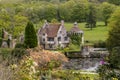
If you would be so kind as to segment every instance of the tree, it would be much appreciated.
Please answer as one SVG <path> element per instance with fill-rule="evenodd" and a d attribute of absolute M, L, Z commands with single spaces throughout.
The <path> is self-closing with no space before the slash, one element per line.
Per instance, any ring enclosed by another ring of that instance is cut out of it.
<path fill-rule="evenodd" d="M 103 75 L 100 75 L 101 77 L 108 78 L 104 80 L 107 80 L 114 77 L 115 78 L 119 80 L 120 78 L 119 73 L 120 75 L 120 72 L 116 70 L 118 69 L 119 71 L 120 67 L 120 59 L 119 61 L 120 53 L 120 22 L 119 24 L 120 20 L 120 13 L 119 15 L 120 11 L 120 7 L 119 9 L 118 7 L 112 15 L 109 21 L 108 27 L 109 26 L 110 27 L 109 34 L 107 41 L 107 46 L 109 50 L 110 53 L 109 58 L 109 62 L 110 64 L 106 66 L 106 64 L 105 67 L 106 67 L 105 70 L 103 66 L 101 69 L 104 69 L 104 71 L 102 71 Z M 105 75 L 103 74 L 105 73 Z"/>
<path fill-rule="evenodd" d="M 32 22 L 28 22 L 26 27 L 25 30 L 25 41 L 24 42 L 27 48 L 33 48 L 37 46 L 37 36 L 33 25 Z"/>
<path fill-rule="evenodd" d="M 23 12 L 19 13 L 21 12 L 18 13 L 15 11 L 16 10 L 11 7 L 8 9 L 9 6 L 6 6 L 5 9 L 3 7 L 0 11 L 0 29 L 2 29 L 2 28 L 6 30 L 8 30 L 6 31 L 13 35 L 13 38 L 17 38 L 18 36 L 19 34 L 20 36 L 20 32 L 21 34 L 24 30 L 24 25 L 25 27 L 27 20 L 28 22 L 28 18 L 24 15 L 21 13 Z M 15 5 L 14 7 L 16 7 Z"/>
<path fill-rule="evenodd" d="M 86 15 L 86 5 L 84 4 L 78 3 L 77 2 L 73 8 L 72 12 L 72 16 L 71 16 L 73 21 L 75 21 L 80 22 L 85 21 Z"/>
<path fill-rule="evenodd" d="M 115 9 L 115 6 L 106 2 L 104 2 L 101 6 L 102 11 L 103 21 L 105 22 L 105 26 L 107 26 L 108 22 L 108 20 Z"/>
<path fill-rule="evenodd" d="M 116 9 L 114 13 L 112 15 L 110 19 L 108 27 L 109 26 L 110 27 L 109 34 L 107 41 L 107 46 L 109 50 L 112 50 L 112 48 L 120 46 L 120 8 Z"/>
<path fill-rule="evenodd" d="M 108 0 L 108 2 L 116 5 L 120 5 L 120 0 Z"/>
<path fill-rule="evenodd" d="M 120 70 L 120 59 L 119 61 L 120 53 L 120 47 L 115 47 L 114 49 L 113 47 L 111 54 L 110 52 L 109 60 L 111 67 L 115 68 L 119 68 Z"/>
<path fill-rule="evenodd" d="M 67 21 L 71 21 L 73 19 L 71 17 L 73 8 L 75 3 L 73 0 L 71 0 L 65 3 L 60 5 L 59 9 L 60 19 L 63 20 Z"/>
<path fill-rule="evenodd" d="M 91 4 L 89 6 L 89 10 L 87 16 L 86 23 L 87 21 L 87 25 L 90 29 L 91 28 L 92 31 L 92 28 L 96 26 L 96 11 L 95 7 Z"/>

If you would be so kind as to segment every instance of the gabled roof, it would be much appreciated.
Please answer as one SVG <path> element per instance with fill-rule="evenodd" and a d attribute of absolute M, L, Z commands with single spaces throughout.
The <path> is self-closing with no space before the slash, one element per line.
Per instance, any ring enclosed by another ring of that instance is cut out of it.
<path fill-rule="evenodd" d="M 77 26 L 77 22 L 75 22 L 73 27 L 71 28 L 70 32 L 77 33 L 83 33 L 83 31 L 79 29 L 78 24 Z"/>
<path fill-rule="evenodd" d="M 74 26 L 74 27 L 71 28 L 70 32 L 77 32 L 81 31 L 79 28 Z"/>
<path fill-rule="evenodd" d="M 59 29 L 61 25 L 59 24 L 51 24 L 47 27 L 45 28 L 47 29 L 46 32 L 49 38 L 50 37 L 56 37 Z"/>
<path fill-rule="evenodd" d="M 61 25 L 62 24 L 45 24 L 47 25 L 43 25 L 45 26 L 41 28 L 38 34 L 42 34 L 46 33 L 47 35 L 47 37 L 56 37 L 59 29 Z"/>

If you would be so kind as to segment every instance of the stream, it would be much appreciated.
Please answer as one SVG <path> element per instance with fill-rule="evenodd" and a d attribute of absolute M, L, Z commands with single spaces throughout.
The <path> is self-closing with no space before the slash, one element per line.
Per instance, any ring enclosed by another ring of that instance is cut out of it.
<path fill-rule="evenodd" d="M 64 63 L 63 64 L 62 68 L 66 70 L 66 69 L 77 70 L 90 71 L 96 71 L 98 68 L 100 64 L 101 66 L 101 63 L 100 63 L 102 59 L 100 58 L 81 58 L 77 59 L 69 59 L 69 61 Z"/>
<path fill-rule="evenodd" d="M 68 69 L 71 70 L 69 69 L 73 70 L 77 70 L 88 71 L 92 71 L 96 72 L 96 71 L 100 65 L 105 64 L 105 61 L 104 63 L 103 58 L 110 56 L 109 55 L 109 53 L 107 49 L 105 48 L 89 48 L 85 49 L 87 48 L 85 47 L 82 52 L 82 53 L 77 52 L 79 53 L 70 53 L 66 56 L 72 55 L 70 54 L 74 54 L 72 56 L 73 58 L 69 58 L 68 62 L 63 63 L 63 64 L 62 68 L 66 70 Z M 79 57 L 79 54 L 81 56 L 82 54 L 82 57 Z M 77 58 L 74 58 L 75 57 L 77 56 Z"/>

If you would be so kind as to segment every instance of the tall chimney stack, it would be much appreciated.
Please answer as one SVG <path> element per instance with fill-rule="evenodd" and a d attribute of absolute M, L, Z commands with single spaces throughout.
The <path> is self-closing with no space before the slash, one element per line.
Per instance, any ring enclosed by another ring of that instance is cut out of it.
<path fill-rule="evenodd" d="M 61 20 L 61 24 L 63 27 L 64 23 L 64 20 Z"/>
<path fill-rule="evenodd" d="M 74 27 L 78 27 L 78 25 L 76 21 L 74 24 Z"/>

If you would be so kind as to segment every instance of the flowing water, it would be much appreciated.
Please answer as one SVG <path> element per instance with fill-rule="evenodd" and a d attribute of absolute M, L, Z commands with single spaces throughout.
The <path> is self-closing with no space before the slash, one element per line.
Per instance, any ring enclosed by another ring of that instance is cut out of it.
<path fill-rule="evenodd" d="M 100 58 L 81 58 L 77 59 L 69 59 L 69 61 L 65 63 L 63 63 L 63 69 L 69 69 L 78 70 L 91 71 L 96 71 L 99 66 L 100 65 L 101 65 L 100 61 L 103 59 Z"/>
<path fill-rule="evenodd" d="M 103 58 L 107 57 L 109 54 L 109 53 L 106 48 L 89 48 L 85 47 L 84 49 L 83 47 L 83 50 L 81 54 L 83 58 L 69 59 L 69 61 L 65 63 L 63 63 L 63 69 L 68 69 L 77 70 L 92 71 L 96 71 L 100 65 L 104 64 Z M 80 53 L 77 53 L 77 55 L 80 55 Z M 76 55 L 75 52 L 74 55 Z M 87 56 L 89 57 L 86 57 Z"/>

